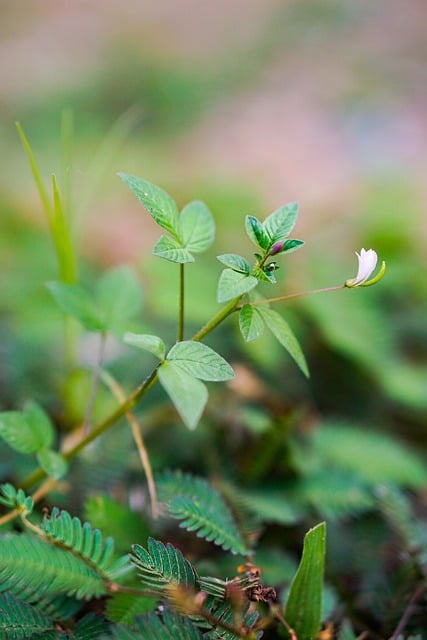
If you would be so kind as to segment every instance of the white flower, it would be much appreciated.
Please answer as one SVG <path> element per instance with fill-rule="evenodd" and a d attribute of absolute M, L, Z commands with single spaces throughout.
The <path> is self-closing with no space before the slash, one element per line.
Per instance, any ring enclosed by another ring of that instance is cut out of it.
<path fill-rule="evenodd" d="M 366 250 L 362 247 L 360 254 L 356 252 L 358 259 L 358 269 L 356 277 L 349 279 L 345 282 L 345 286 L 352 288 L 362 286 L 369 286 L 379 281 L 385 273 L 385 262 L 382 263 L 380 270 L 374 278 L 368 281 L 368 279 L 376 268 L 378 257 L 376 252 L 372 249 Z"/>

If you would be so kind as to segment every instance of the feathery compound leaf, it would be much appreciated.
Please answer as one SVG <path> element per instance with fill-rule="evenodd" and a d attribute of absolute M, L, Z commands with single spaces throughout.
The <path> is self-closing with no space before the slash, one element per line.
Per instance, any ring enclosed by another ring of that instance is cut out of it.
<path fill-rule="evenodd" d="M 325 548 L 326 526 L 324 522 L 309 530 L 305 537 L 302 557 L 297 571 L 291 584 L 285 611 L 285 618 L 296 634 L 299 640 L 311 640 L 320 631 Z"/>
<path fill-rule="evenodd" d="M 175 366 L 178 366 L 190 375 L 196 378 L 207 381 L 224 381 L 234 378 L 234 373 L 228 362 L 212 349 L 203 343 L 189 340 L 176 343 L 170 350 L 167 356 L 167 361 Z"/>
<path fill-rule="evenodd" d="M 183 617 L 176 613 L 165 612 L 161 619 L 158 615 L 151 613 L 144 617 L 137 618 L 136 623 L 136 631 L 132 631 L 125 627 L 120 626 L 115 628 L 111 636 L 113 640 L 201 640 L 205 637 L 188 617 Z"/>
<path fill-rule="evenodd" d="M 166 546 L 160 541 L 155 540 L 150 537 L 147 542 L 147 549 L 138 544 L 133 545 L 130 560 L 137 568 L 144 584 L 153 590 L 164 591 L 171 587 L 180 587 L 186 589 L 196 589 L 197 574 L 194 568 L 189 561 L 185 559 L 180 550 L 175 548 L 170 542 Z"/>
<path fill-rule="evenodd" d="M 44 532 L 47 538 L 63 545 L 96 567 L 96 569 L 106 575 L 114 560 L 113 556 L 114 552 L 114 540 L 110 537 L 103 540 L 102 535 L 99 529 L 93 529 L 90 524 L 86 522 L 82 525 L 81 521 L 76 517 L 72 518 L 67 511 L 60 511 L 55 507 L 52 511 L 50 516 L 46 516 L 41 524 L 41 528 Z"/>
<path fill-rule="evenodd" d="M 177 473 L 166 473 L 157 478 L 157 486 L 160 500 L 164 502 L 171 516 L 181 521 L 180 527 L 197 532 L 197 536 L 212 542 L 233 553 L 246 555 L 248 551 L 235 521 L 228 506 L 218 492 L 203 479 Z"/>
<path fill-rule="evenodd" d="M 179 239 L 179 213 L 175 202 L 167 192 L 151 183 L 140 178 L 122 173 L 117 174 L 127 185 L 147 210 L 158 225 L 171 233 L 175 238 Z"/>
<path fill-rule="evenodd" d="M 32 512 L 33 508 L 33 499 L 31 496 L 27 496 L 22 489 L 16 489 L 9 482 L 4 484 L 0 485 L 0 503 L 10 507 L 19 509 L 28 514 Z"/>
<path fill-rule="evenodd" d="M 47 631 L 56 629 L 53 621 L 36 609 L 15 597 L 10 593 L 0 594 L 0 637 L 5 640 L 24 640 L 29 638 L 36 633 L 43 633 Z"/>
<path fill-rule="evenodd" d="M 0 538 L 0 592 L 9 591 L 24 600 L 46 598 L 55 598 L 60 594 L 75 596 L 79 599 L 87 599 L 101 596 L 107 592 L 106 579 L 86 562 L 68 550 L 58 548 L 29 534 L 6 534 Z"/>

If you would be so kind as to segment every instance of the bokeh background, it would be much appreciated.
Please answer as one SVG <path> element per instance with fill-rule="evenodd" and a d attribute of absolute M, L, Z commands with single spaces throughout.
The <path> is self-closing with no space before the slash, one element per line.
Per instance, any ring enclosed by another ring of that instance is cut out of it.
<path fill-rule="evenodd" d="M 253 253 L 242 228 L 247 212 L 261 218 L 285 202 L 298 200 L 301 210 L 294 236 L 306 241 L 304 248 L 283 260 L 272 296 L 339 284 L 356 273 L 356 249 L 373 247 L 388 265 L 384 279 L 376 287 L 323 294 L 276 306 L 289 321 L 303 345 L 312 374 L 308 382 L 268 336 L 246 348 L 232 323 L 210 343 L 231 356 L 240 374 L 233 389 L 237 400 L 227 402 L 232 458 L 249 436 L 252 447 L 238 460 L 239 474 L 256 483 L 276 462 L 257 439 L 280 437 L 271 425 L 283 412 L 290 419 L 286 428 L 305 431 L 320 423 L 310 456 L 300 456 L 299 467 L 351 469 L 363 487 L 389 480 L 404 488 L 425 492 L 427 439 L 427 225 L 427 8 L 424 0 L 359 0 L 219 0 L 210 3 L 193 0 L 72 0 L 17 0 L 0 4 L 0 126 L 2 170 L 0 176 L 0 350 L 1 401 L 6 409 L 31 395 L 48 405 L 66 427 L 71 424 L 81 387 L 69 385 L 63 399 L 70 415 L 57 407 L 60 341 L 52 342 L 60 318 L 43 284 L 56 277 L 56 266 L 44 216 L 14 122 L 21 121 L 47 182 L 54 171 L 63 187 L 71 185 L 70 214 L 79 253 L 79 276 L 87 284 L 105 267 L 125 262 L 133 266 L 141 279 L 146 302 L 138 330 L 162 330 L 173 339 L 177 297 L 175 267 L 152 257 L 151 250 L 159 230 L 116 175 L 117 170 L 133 174 L 162 186 L 182 205 L 194 197 L 206 201 L 217 220 L 217 240 L 210 254 L 202 258 L 189 276 L 188 297 L 189 326 L 197 327 L 216 310 L 215 287 L 221 267 L 214 257 L 221 252 Z M 195 468 L 200 435 L 185 438 L 181 433 L 166 443 L 148 438 L 155 468 L 169 463 Z M 306 487 L 306 500 L 324 516 L 368 510 L 373 504 L 347 492 L 336 496 L 325 478 L 321 497 Z M 136 382 L 128 361 L 114 345 L 109 357 L 116 370 Z M 72 156 L 63 158 L 60 142 L 73 123 Z M 81 363 L 90 362 L 92 345 L 86 338 L 81 346 Z M 344 544 L 334 563 L 338 567 L 348 552 Z M 371 575 L 370 589 L 374 592 L 378 581 Z"/>

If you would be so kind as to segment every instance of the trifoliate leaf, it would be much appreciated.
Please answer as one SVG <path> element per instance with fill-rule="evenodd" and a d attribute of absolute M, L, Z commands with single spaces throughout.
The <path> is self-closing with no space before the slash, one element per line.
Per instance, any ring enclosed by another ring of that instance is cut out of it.
<path fill-rule="evenodd" d="M 103 323 L 93 297 L 86 289 L 79 285 L 75 284 L 67 284 L 57 281 L 53 281 L 45 284 L 58 305 L 64 312 L 78 320 L 84 327 L 90 331 L 103 331 Z"/>

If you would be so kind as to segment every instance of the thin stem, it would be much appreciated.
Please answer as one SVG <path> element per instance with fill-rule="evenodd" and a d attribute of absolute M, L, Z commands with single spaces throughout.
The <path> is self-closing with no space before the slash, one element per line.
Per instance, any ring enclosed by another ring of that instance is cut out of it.
<path fill-rule="evenodd" d="M 290 640 L 298 640 L 296 633 L 282 615 L 277 607 L 273 607 L 272 610 L 274 614 L 274 615 L 285 628 L 290 636 Z"/>
<path fill-rule="evenodd" d="M 135 389 L 119 407 L 103 420 L 95 426 L 77 443 L 73 447 L 67 451 L 63 452 L 63 456 L 68 460 L 72 459 L 73 457 L 120 419 L 124 414 L 134 406 L 157 381 L 157 367 L 144 382 Z M 21 487 L 24 489 L 32 486 L 45 477 L 46 473 L 40 466 L 21 483 Z"/>
<path fill-rule="evenodd" d="M 330 287 L 323 288 L 285 295 L 262 300 L 255 301 L 247 303 L 251 306 L 256 306 L 298 298 L 320 293 L 333 291 L 343 289 L 345 288 L 345 285 L 339 285 Z M 241 307 L 237 307 L 238 310 Z"/>
<path fill-rule="evenodd" d="M 178 322 L 177 341 L 179 342 L 183 340 L 184 332 L 184 301 L 185 281 L 185 277 L 184 264 L 180 263 L 179 266 L 179 295 L 178 318 Z"/>
<path fill-rule="evenodd" d="M 152 514 L 153 519 L 157 519 L 159 515 L 159 509 L 154 480 L 151 466 L 147 451 L 140 430 L 138 423 L 131 411 L 126 411 L 126 417 L 131 427 L 132 432 L 146 477 L 151 502 Z M 125 402 L 126 398 L 122 388 L 112 376 L 105 371 L 100 372 L 102 378 L 118 401 L 122 403 Z"/>
<path fill-rule="evenodd" d="M 233 312 L 238 309 L 238 304 L 242 296 L 239 296 L 232 300 L 226 305 L 209 321 L 197 332 L 192 336 L 191 340 L 195 341 L 199 341 L 214 329 Z"/>
<path fill-rule="evenodd" d="M 424 582 L 419 584 L 409 601 L 397 626 L 390 639 L 391 640 L 396 640 L 400 636 L 403 631 L 413 612 L 415 606 L 417 602 L 421 596 L 424 592 L 425 588 Z"/>
<path fill-rule="evenodd" d="M 92 413 L 97 390 L 106 343 L 106 334 L 104 331 L 100 337 L 99 346 L 97 355 L 92 375 L 92 379 L 83 422 L 83 434 L 87 434 L 89 432 Z"/>

